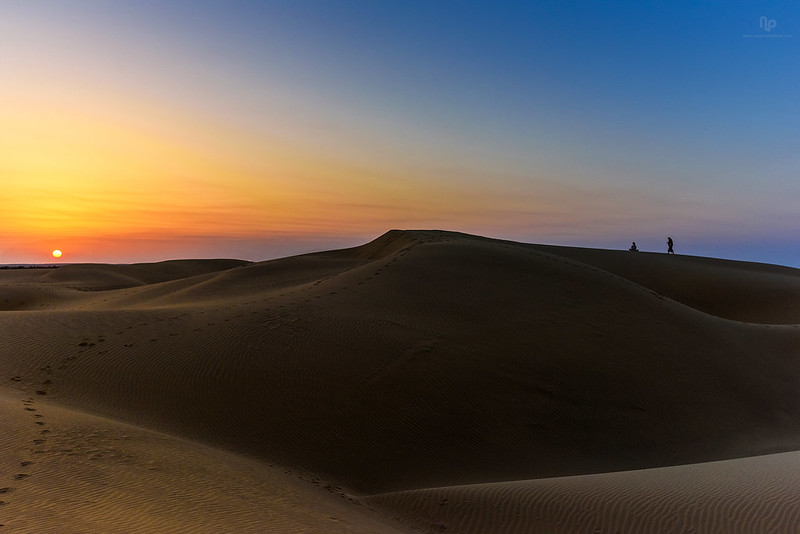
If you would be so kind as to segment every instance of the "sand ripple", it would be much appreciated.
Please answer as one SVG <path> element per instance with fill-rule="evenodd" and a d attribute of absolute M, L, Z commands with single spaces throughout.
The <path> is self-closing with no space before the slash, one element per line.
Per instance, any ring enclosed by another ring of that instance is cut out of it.
<path fill-rule="evenodd" d="M 476 533 L 523 533 L 527 532 L 583 534 L 610 533 L 626 534 L 658 533 L 797 534 L 800 523 L 800 452 L 778 454 L 693 465 L 594 475 L 429 489 L 378 495 L 367 500 L 372 504 L 390 510 L 413 525 L 443 532 Z"/>

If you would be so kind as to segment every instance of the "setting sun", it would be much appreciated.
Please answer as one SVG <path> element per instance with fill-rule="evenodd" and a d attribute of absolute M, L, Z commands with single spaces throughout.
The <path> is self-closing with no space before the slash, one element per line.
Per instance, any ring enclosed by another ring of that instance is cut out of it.
<path fill-rule="evenodd" d="M 62 255 L 62 251 L 57 249 L 52 251 L 52 256 L 55 258 L 60 258 Z"/>

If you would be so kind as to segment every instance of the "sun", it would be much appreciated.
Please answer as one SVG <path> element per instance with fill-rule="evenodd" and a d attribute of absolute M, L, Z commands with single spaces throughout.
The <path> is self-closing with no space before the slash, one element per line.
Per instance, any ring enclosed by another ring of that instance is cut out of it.
<path fill-rule="evenodd" d="M 60 258 L 62 255 L 62 251 L 58 249 L 52 251 L 52 256 L 55 258 Z"/>

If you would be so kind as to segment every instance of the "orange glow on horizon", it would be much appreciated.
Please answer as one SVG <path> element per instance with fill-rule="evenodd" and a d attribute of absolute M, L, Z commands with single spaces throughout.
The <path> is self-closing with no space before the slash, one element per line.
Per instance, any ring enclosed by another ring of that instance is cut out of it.
<path fill-rule="evenodd" d="M 196 239 L 276 239 L 282 236 L 377 235 L 392 227 L 427 225 L 446 227 L 476 217 L 487 197 L 468 190 L 459 190 L 429 176 L 411 176 L 370 163 L 345 161 L 323 151 L 312 153 L 280 139 L 270 139 L 241 131 L 228 131 L 159 109 L 143 110 L 126 102 L 106 102 L 113 115 L 99 116 L 88 101 L 32 102 L 0 118 L 0 172 L 3 176 L 5 229 L 8 234 L 4 256 L 24 250 L 24 257 L 33 257 L 36 244 L 56 239 L 75 259 L 102 250 L 111 262 L 118 253 L 128 254 L 137 247 L 161 249 L 161 244 Z M 147 111 L 151 123 L 138 118 Z"/>
<path fill-rule="evenodd" d="M 613 199 L 601 207 L 604 213 L 615 213 L 619 204 L 650 204 L 628 202 L 631 193 L 588 196 L 551 180 L 538 179 L 534 194 L 525 175 L 498 190 L 491 179 L 479 179 L 490 172 L 458 160 L 434 166 L 425 158 L 399 162 L 378 151 L 373 154 L 366 139 L 361 153 L 338 154 L 335 146 L 314 141 L 303 144 L 267 130 L 255 131 L 218 124 L 205 117 L 188 116 L 177 111 L 94 94 L 74 92 L 59 98 L 17 94 L 21 106 L 0 116 L 0 174 L 4 191 L 0 202 L 4 217 L 0 263 L 47 261 L 40 251 L 51 250 L 54 242 L 69 253 L 70 261 L 125 261 L 215 255 L 213 247 L 240 242 L 268 244 L 293 240 L 300 242 L 355 236 L 371 239 L 392 228 L 438 228 L 500 234 L 507 228 L 549 228 L 556 232 L 573 232 L 577 226 L 605 232 L 581 213 L 597 212 L 596 198 Z M 235 253 L 244 259 L 258 259 L 260 253 Z"/>

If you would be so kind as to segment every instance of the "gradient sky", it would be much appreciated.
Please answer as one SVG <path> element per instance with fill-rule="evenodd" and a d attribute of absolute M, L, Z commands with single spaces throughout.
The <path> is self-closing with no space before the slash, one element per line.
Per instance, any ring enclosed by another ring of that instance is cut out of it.
<path fill-rule="evenodd" d="M 523 2 L 298 0 L 246 2 L 186 0 L 84 1 L 0 0 L 0 263 L 47 262 L 53 249 L 64 250 L 61 262 L 133 262 L 188 257 L 233 257 L 256 260 L 363 243 L 392 228 L 440 228 L 528 242 L 623 248 L 635 240 L 643 250 L 664 251 L 667 234 L 675 238 L 676 252 L 800 266 L 800 2 L 738 1 Z"/>

